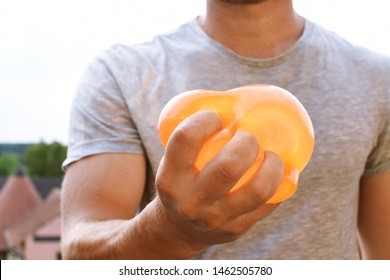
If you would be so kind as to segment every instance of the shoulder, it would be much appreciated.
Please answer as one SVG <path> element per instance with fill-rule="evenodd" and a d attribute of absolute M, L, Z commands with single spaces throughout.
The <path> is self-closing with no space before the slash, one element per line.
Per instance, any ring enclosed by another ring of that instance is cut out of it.
<path fill-rule="evenodd" d="M 354 57 L 363 59 L 376 60 L 389 63 L 389 58 L 387 55 L 376 52 L 365 47 L 354 43 L 341 36 L 337 33 L 329 30 L 318 24 L 309 20 L 306 20 L 307 32 L 307 43 L 317 47 L 319 47 L 333 51 L 349 54 L 349 57 Z"/>
<path fill-rule="evenodd" d="M 328 64 L 334 65 L 341 70 L 344 70 L 361 75 L 367 75 L 366 78 L 375 76 L 375 81 L 381 80 L 380 81 L 390 87 L 390 58 L 388 55 L 376 52 L 365 47 L 351 42 L 338 34 L 323 27 L 309 20 L 306 20 L 307 29 L 305 41 L 306 50 L 314 54 L 320 59 L 325 59 Z"/>
<path fill-rule="evenodd" d="M 186 47 L 193 42 L 190 41 L 194 38 L 192 33 L 194 30 L 195 20 L 192 20 L 167 33 L 156 35 L 151 40 L 140 43 L 130 45 L 124 44 L 116 44 L 112 46 L 102 54 L 103 58 L 114 64 L 119 64 L 129 62 L 134 62 L 134 60 L 152 61 L 159 62 L 155 60 L 160 59 L 170 53 Z"/>

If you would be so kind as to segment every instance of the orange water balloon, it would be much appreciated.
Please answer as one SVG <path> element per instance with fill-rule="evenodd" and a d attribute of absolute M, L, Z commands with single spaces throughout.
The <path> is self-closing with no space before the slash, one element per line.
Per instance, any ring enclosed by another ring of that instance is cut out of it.
<path fill-rule="evenodd" d="M 248 182 L 253 177 L 260 167 L 264 159 L 264 150 L 274 151 L 284 162 L 284 177 L 276 192 L 267 203 L 277 203 L 287 199 L 293 195 L 297 188 L 299 175 L 307 164 L 312 154 L 314 146 L 314 133 L 311 120 L 303 105 L 290 93 L 282 88 L 270 85 L 249 85 L 225 91 L 198 90 L 185 92 L 176 96 L 168 102 L 161 112 L 158 127 L 159 135 L 164 148 L 175 128 L 186 118 L 200 110 L 211 110 L 217 113 L 221 119 L 223 128 L 208 139 L 201 149 L 195 163 L 196 170 L 201 171 L 204 167 L 221 149 L 233 136 L 237 130 L 250 132 L 255 136 L 259 144 L 258 156 L 247 171 L 231 190 L 231 192 Z"/>

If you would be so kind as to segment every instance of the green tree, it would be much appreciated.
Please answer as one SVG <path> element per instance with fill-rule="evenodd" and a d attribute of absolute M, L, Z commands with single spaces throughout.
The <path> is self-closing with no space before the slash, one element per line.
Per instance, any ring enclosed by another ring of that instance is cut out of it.
<path fill-rule="evenodd" d="M 7 177 L 13 174 L 17 168 L 20 164 L 18 157 L 14 155 L 10 154 L 5 154 L 0 156 L 0 176 L 4 176 Z"/>
<path fill-rule="evenodd" d="M 31 145 L 26 151 L 25 156 L 25 163 L 28 174 L 31 176 L 49 177 L 56 176 L 62 176 L 63 172 L 61 169 L 61 165 L 65 158 L 67 149 L 65 146 L 58 142 L 46 143 L 42 140 L 40 143 Z"/>

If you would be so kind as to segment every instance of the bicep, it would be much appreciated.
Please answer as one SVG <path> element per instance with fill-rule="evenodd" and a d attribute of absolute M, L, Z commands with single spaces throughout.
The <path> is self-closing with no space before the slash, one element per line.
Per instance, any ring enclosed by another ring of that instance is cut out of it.
<path fill-rule="evenodd" d="M 68 167 L 63 183 L 63 198 L 62 207 L 64 227 L 69 226 L 79 221 L 86 222 L 100 221 L 118 219 L 131 219 L 136 213 L 140 203 L 144 189 L 146 172 L 146 165 L 144 155 L 138 154 L 112 153 L 108 153 L 87 157 L 72 164 Z"/>

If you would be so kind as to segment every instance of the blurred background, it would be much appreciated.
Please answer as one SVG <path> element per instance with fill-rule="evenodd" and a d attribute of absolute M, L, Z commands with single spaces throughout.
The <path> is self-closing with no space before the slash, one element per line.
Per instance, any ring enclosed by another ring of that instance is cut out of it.
<path fill-rule="evenodd" d="M 10 256 L 8 248 L 12 247 L 12 256 L 16 258 L 29 258 L 25 250 L 29 240 L 38 244 L 55 244 L 51 258 L 60 258 L 58 243 L 60 239 L 58 216 L 59 212 L 59 194 L 51 191 L 60 187 L 62 173 L 60 166 L 66 154 L 68 119 L 71 101 L 79 80 L 87 64 L 100 52 L 116 43 L 131 44 L 138 43 L 151 39 L 154 35 L 171 31 L 183 23 L 205 12 L 205 0 L 144 0 L 140 1 L 128 0 L 36 0 L 32 1 L 22 0 L 2 1 L 0 3 L 0 204 L 0 232 L 8 228 L 8 240 L 0 238 L 0 257 Z M 353 0 L 294 0 L 294 6 L 301 15 L 318 23 L 355 43 L 379 52 L 390 55 L 390 0 L 357 1 Z M 56 228 L 40 237 L 38 233 L 50 222 L 54 223 Z M 26 213 L 27 209 L 35 211 L 23 221 L 19 216 Z M 37 258 L 50 258 L 45 255 L 33 255 Z M 8 203 L 17 196 L 20 201 Z M 26 206 L 14 210 L 16 204 Z M 45 211 L 53 214 L 44 216 Z M 26 226 L 26 220 L 31 222 Z"/>
<path fill-rule="evenodd" d="M 128 0 L 66 0 L 37 0 L 33 1 L 21 0 L 4 1 L 0 3 L 0 143 L 25 143 L 41 141 L 58 141 L 66 145 L 69 107 L 77 84 L 87 64 L 96 54 L 116 43 L 132 44 L 148 40 L 156 34 L 172 30 L 182 23 L 202 13 L 205 7 L 205 0 L 144 0 L 140 1 Z M 390 54 L 390 1 L 386 0 L 358 1 L 354 0 L 294 0 L 295 6 L 299 13 L 317 22 L 356 43 L 378 51 Z"/>

